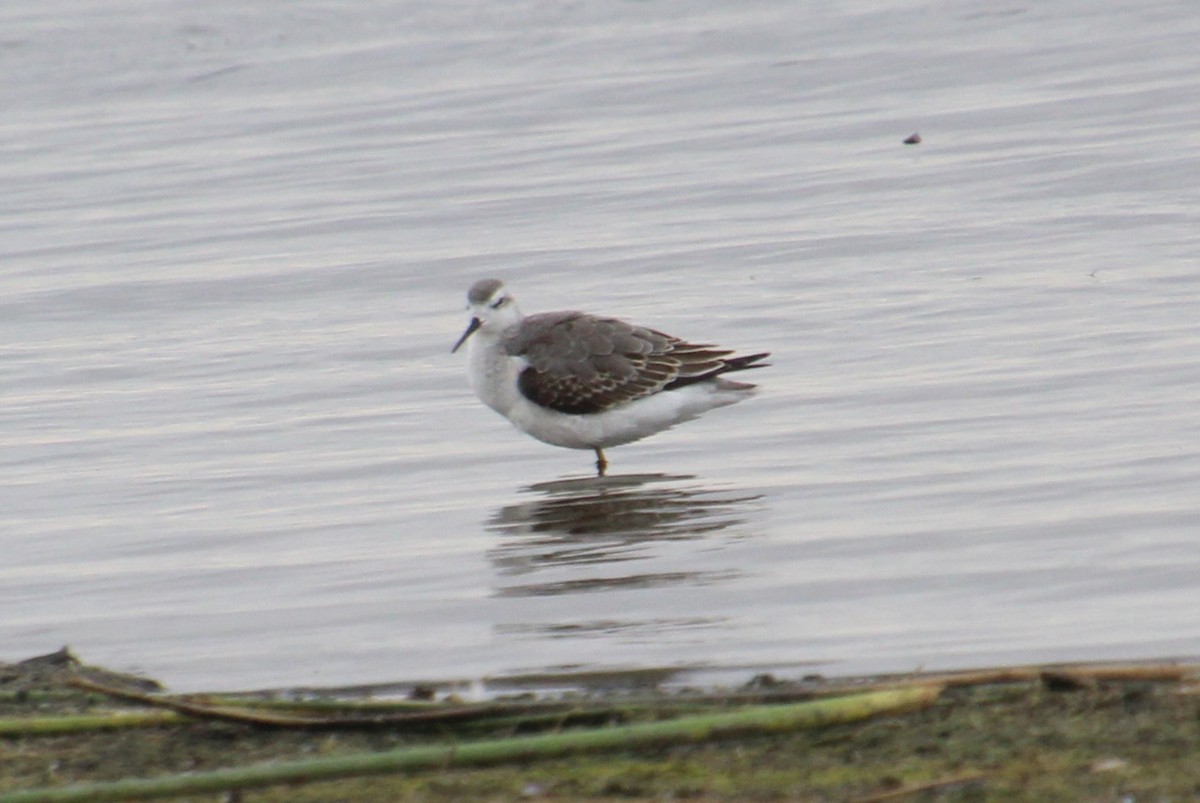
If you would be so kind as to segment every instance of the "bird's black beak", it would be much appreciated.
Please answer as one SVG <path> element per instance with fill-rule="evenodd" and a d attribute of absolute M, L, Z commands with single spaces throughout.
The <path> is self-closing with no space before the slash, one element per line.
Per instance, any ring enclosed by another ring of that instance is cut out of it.
<path fill-rule="evenodd" d="M 468 338 L 473 333 L 481 326 L 481 321 L 476 317 L 472 317 L 465 331 L 452 348 L 452 353 L 456 352 Z"/>

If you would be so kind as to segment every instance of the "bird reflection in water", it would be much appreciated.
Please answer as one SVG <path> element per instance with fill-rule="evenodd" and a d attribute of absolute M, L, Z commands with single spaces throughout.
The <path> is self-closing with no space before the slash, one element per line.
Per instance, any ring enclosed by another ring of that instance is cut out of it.
<path fill-rule="evenodd" d="M 539 596 L 670 585 L 706 585 L 736 577 L 736 570 L 671 569 L 661 557 L 665 543 L 704 540 L 743 522 L 738 510 L 760 498 L 697 487 L 689 475 L 642 474 L 567 480 L 536 484 L 526 489 L 535 499 L 501 508 L 487 524 L 504 539 L 489 555 L 501 579 L 496 596 Z M 634 563 L 655 562 L 657 570 L 637 571 Z M 537 582 L 531 575 L 544 575 Z M 626 564 L 615 572 L 616 564 Z"/>

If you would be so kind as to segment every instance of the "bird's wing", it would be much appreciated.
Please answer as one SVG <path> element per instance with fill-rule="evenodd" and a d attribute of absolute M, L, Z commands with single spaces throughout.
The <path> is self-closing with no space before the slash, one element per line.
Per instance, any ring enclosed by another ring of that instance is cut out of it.
<path fill-rule="evenodd" d="M 727 370 L 725 357 L 733 352 L 709 345 L 691 344 L 661 332 L 579 312 L 558 312 L 530 316 L 506 335 L 504 345 L 509 355 L 522 357 L 528 365 L 521 371 L 518 383 L 521 393 L 536 404 L 568 414 L 596 413 L 677 386 L 713 376 Z"/>

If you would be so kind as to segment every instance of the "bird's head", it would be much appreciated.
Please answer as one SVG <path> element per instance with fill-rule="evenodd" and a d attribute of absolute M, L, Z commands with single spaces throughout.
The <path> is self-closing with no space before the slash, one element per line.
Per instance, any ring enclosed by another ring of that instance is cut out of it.
<path fill-rule="evenodd" d="M 465 331 L 453 347 L 452 352 L 457 351 L 475 331 L 481 330 L 490 334 L 497 334 L 519 322 L 522 317 L 514 299 L 502 282 L 497 279 L 483 279 L 474 283 L 468 292 L 468 309 L 472 313 L 472 317 Z"/>

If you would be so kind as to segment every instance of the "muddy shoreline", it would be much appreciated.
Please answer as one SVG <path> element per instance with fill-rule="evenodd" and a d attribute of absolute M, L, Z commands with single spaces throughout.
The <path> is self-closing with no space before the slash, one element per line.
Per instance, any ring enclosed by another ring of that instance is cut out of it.
<path fill-rule="evenodd" d="M 306 694 L 302 701 L 262 695 L 169 695 L 155 681 L 88 666 L 65 651 L 0 667 L 0 800 L 58 800 L 49 794 L 81 784 L 200 776 L 218 770 L 389 755 L 401 748 L 439 746 L 446 759 L 423 771 L 383 772 L 302 783 L 231 786 L 221 795 L 176 793 L 151 797 L 181 800 L 298 801 L 393 801 L 692 798 L 710 800 L 1129 800 L 1194 799 L 1200 790 L 1200 667 L 1171 663 L 1126 666 L 1022 667 L 950 675 L 826 680 L 812 677 L 793 683 L 760 676 L 737 688 L 659 692 L 648 690 L 555 695 L 521 694 L 481 704 L 454 699 L 379 700 Z M 641 727 L 688 717 L 726 716 L 757 707 L 796 705 L 886 689 L 930 690 L 926 702 L 814 728 L 714 732 L 716 736 L 540 759 L 528 756 L 480 767 L 456 767 L 455 752 L 477 742 L 536 734 L 546 742 L 558 735 Z M 414 690 L 413 698 L 429 697 L 428 690 Z"/>

